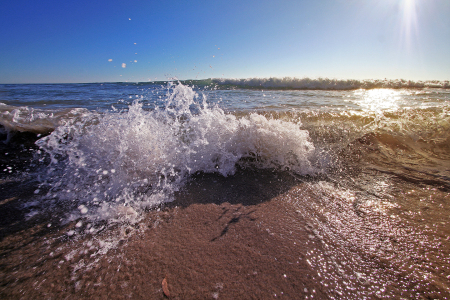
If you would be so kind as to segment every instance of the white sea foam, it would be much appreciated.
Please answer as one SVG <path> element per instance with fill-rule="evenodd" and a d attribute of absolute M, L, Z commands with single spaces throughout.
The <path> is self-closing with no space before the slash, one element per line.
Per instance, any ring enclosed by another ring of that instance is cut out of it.
<path fill-rule="evenodd" d="M 300 128 L 301 124 L 272 119 L 254 113 L 240 118 L 226 113 L 217 106 L 208 107 L 205 99 L 186 86 L 179 84 L 169 86 L 164 109 L 144 110 L 142 102 L 136 101 L 126 111 L 86 115 L 82 118 L 74 119 L 59 127 L 50 135 L 39 140 L 37 144 L 50 155 L 51 161 L 44 184 L 49 191 L 45 197 L 49 202 L 63 203 L 71 212 L 70 220 L 82 215 L 93 220 L 102 220 L 135 222 L 139 219 L 140 211 L 172 200 L 172 194 L 181 188 L 188 177 L 196 172 L 217 173 L 226 176 L 234 174 L 237 165 L 245 162 L 259 168 L 288 169 L 299 174 L 308 174 L 315 171 L 310 161 L 315 149 L 306 130 Z"/>
<path fill-rule="evenodd" d="M 295 89 L 318 90 L 347 90 L 362 89 L 385 88 L 392 88 L 396 89 L 401 88 L 450 88 L 450 82 L 433 80 L 427 81 L 416 81 L 399 79 L 393 80 L 387 79 L 381 80 L 377 79 L 359 80 L 355 80 L 351 79 L 347 80 L 324 78 L 319 78 L 315 79 L 309 78 L 298 78 L 286 77 L 280 78 L 273 77 L 269 78 L 257 78 L 237 79 L 233 78 L 223 79 L 211 79 L 212 82 L 221 85 L 225 85 L 236 86 L 240 88 L 254 88 L 277 89 Z"/>
<path fill-rule="evenodd" d="M 62 125 L 67 118 L 73 119 L 84 115 L 88 113 L 88 109 L 78 108 L 59 110 L 43 110 L 25 106 L 18 107 L 6 105 L 2 105 L 0 109 L 0 125 L 2 129 L 8 136 L 6 141 L 8 142 L 12 134 L 16 132 L 30 132 L 38 134 L 47 134 L 51 132 L 60 125 Z"/>

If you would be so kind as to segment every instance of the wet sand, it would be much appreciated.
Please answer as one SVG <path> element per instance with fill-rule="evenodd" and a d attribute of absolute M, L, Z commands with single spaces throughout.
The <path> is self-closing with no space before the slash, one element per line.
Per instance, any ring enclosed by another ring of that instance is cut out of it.
<path fill-rule="evenodd" d="M 52 216 L 36 217 L 26 221 L 26 210 L 20 207 L 21 200 L 32 196 L 32 185 L 25 189 L 17 189 L 21 183 L 2 183 L 2 190 L 11 197 L 2 200 L 1 273 L 0 295 L 5 299 L 21 298 L 28 299 L 44 298 L 157 299 L 167 298 L 162 289 L 162 280 L 166 277 L 170 298 L 177 299 L 258 299 L 276 297 L 296 298 L 300 296 L 314 295 L 320 298 L 326 297 L 317 281 L 317 274 L 306 261 L 305 244 L 315 245 L 305 221 L 298 220 L 298 213 L 288 210 L 280 198 L 264 199 L 261 189 L 254 190 L 262 184 L 246 175 L 246 179 L 238 175 L 225 181 L 228 188 L 219 187 L 223 182 L 218 183 L 214 176 L 199 179 L 200 183 L 192 183 L 189 194 L 180 193 L 177 200 L 164 208 L 148 212 L 143 221 L 128 228 L 109 229 L 103 234 L 114 234 L 121 237 L 119 245 L 104 255 L 95 255 L 97 250 L 82 246 L 102 236 L 69 237 L 66 233 L 75 225 L 59 226 L 51 225 Z M 207 185 L 221 196 L 204 192 L 203 188 Z M 296 224 L 295 229 L 287 231 L 282 224 Z M 281 189 L 293 184 L 292 180 L 276 186 Z M 229 197 L 234 198 L 229 202 L 223 201 Z M 233 189 L 233 183 L 241 183 Z M 199 201 L 194 200 L 203 195 Z"/>
<path fill-rule="evenodd" d="M 449 283 L 450 233 L 448 219 L 449 194 L 446 190 L 404 181 L 400 178 L 391 178 L 398 188 L 391 192 L 400 206 L 390 207 L 380 212 L 358 201 L 348 202 L 319 193 L 312 187 L 322 184 L 338 190 L 339 184 L 327 182 L 327 178 L 295 178 L 285 173 L 247 169 L 227 178 L 216 175 L 199 174 L 191 179 L 185 189 L 176 195 L 175 201 L 157 209 L 148 211 L 139 223 L 109 227 L 95 234 L 67 234 L 72 230 L 77 230 L 75 221 L 64 225 L 58 223 L 60 215 L 57 211 L 29 216 L 30 208 L 23 205 L 33 199 L 37 183 L 23 173 L 3 173 L 0 187 L 0 298 L 5 299 L 270 299 L 276 298 L 293 299 L 355 299 L 370 298 L 443 299 L 450 298 Z M 434 198 L 412 209 L 408 200 Z M 21 155 L 21 159 L 28 162 L 29 157 Z M 15 160 L 18 170 L 22 163 Z"/>
<path fill-rule="evenodd" d="M 270 299 L 274 298 L 301 299 L 360 298 L 365 295 L 371 298 L 382 298 L 386 295 L 409 298 L 426 298 L 431 295 L 443 299 L 449 295 L 447 283 L 436 281 L 422 285 L 418 291 L 413 289 L 419 282 L 388 260 L 375 255 L 371 256 L 354 249 L 370 267 L 365 266 L 365 271 L 382 272 L 380 283 L 390 283 L 381 294 L 371 290 L 372 283 L 365 279 L 352 276 L 355 272 L 352 262 L 352 253 L 328 266 L 329 277 L 319 268 L 320 260 L 332 261 L 338 257 L 330 251 L 330 246 L 337 249 L 339 241 L 327 240 L 313 221 L 305 219 L 303 212 L 296 210 L 289 198 L 305 188 L 303 183 L 289 176 L 265 174 L 251 177 L 252 172 L 247 171 L 228 178 L 206 175 L 194 179 L 184 192 L 179 193 L 176 201 L 158 210 L 149 211 L 142 222 L 126 227 L 109 228 L 95 235 L 68 236 L 67 232 L 75 227 L 74 222 L 64 226 L 54 225 L 54 216 L 37 216 L 27 220 L 26 210 L 20 207 L 22 200 L 32 196 L 32 183 L 2 182 L 2 195 L 1 206 L 2 232 L 0 246 L 1 255 L 0 296 L 4 299 L 162 299 L 166 298 L 177 299 Z M 109 235 L 116 236 L 119 243 L 105 254 L 100 254 L 96 242 Z M 411 286 L 411 294 L 401 291 L 405 284 Z M 162 283 L 165 278 L 167 283 L 165 295 Z M 410 261 L 420 267 L 420 261 Z M 339 289 L 348 285 L 351 289 Z"/>

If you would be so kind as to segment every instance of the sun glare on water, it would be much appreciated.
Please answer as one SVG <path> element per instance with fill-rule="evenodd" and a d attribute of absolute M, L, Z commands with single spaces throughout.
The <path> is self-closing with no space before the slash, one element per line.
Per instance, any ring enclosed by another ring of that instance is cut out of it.
<path fill-rule="evenodd" d="M 354 92 L 358 100 L 359 98 L 358 104 L 363 110 L 368 111 L 390 111 L 398 109 L 400 107 L 399 102 L 401 98 L 401 91 L 397 90 L 389 89 L 374 89 L 370 90 L 359 90 Z"/>

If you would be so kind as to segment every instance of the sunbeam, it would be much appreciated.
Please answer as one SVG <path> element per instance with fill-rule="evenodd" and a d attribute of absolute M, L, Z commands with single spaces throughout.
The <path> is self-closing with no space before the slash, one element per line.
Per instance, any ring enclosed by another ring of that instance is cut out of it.
<path fill-rule="evenodd" d="M 409 52 L 412 48 L 414 39 L 416 39 L 418 35 L 418 21 L 417 14 L 418 0 L 402 0 L 400 5 L 401 5 L 402 16 L 401 19 L 401 38 L 400 40 L 402 48 L 405 47 Z"/>

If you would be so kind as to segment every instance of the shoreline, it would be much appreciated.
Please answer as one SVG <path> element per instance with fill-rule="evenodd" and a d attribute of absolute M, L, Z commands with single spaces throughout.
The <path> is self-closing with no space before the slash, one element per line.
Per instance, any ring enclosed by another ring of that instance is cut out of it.
<path fill-rule="evenodd" d="M 432 283 L 426 280 L 423 284 L 395 261 L 367 252 L 362 248 L 349 248 L 331 237 L 329 229 L 339 233 L 338 223 L 330 225 L 324 216 L 310 210 L 324 199 L 314 199 L 308 183 L 286 175 L 263 171 L 245 170 L 226 178 L 209 174 L 200 175 L 192 179 L 185 189 L 176 195 L 176 200 L 157 209 L 149 210 L 139 223 L 110 227 L 94 235 L 84 234 L 69 236 L 68 232 L 76 227 L 76 221 L 58 226 L 52 222 L 52 215 L 38 215 L 27 220 L 21 204 L 34 196 L 33 184 L 24 182 L 2 183 L 3 196 L 1 200 L 2 213 L 9 212 L 9 224 L 3 224 L 0 245 L 0 296 L 5 299 L 28 298 L 141 299 L 167 299 L 162 283 L 164 279 L 171 299 L 244 299 L 301 298 L 328 299 L 393 296 L 403 297 L 428 296 L 439 297 L 450 296 L 444 280 L 434 276 Z M 362 216 L 363 221 L 389 225 L 383 214 Z M 404 240 L 398 240 L 399 248 L 415 246 Z M 354 204 L 339 203 L 343 213 Z M 440 253 L 448 253 L 450 248 L 448 243 L 441 246 Z M 410 253 L 412 262 L 422 269 L 414 253 Z M 351 218 L 339 220 L 344 226 L 350 226 Z M 426 245 L 422 245 L 423 251 L 429 251 Z M 398 252 L 399 257 L 408 253 Z M 304 203 L 299 211 L 298 203 Z M 351 239 L 362 237 L 347 236 Z"/>
<path fill-rule="evenodd" d="M 215 299 L 246 298 L 265 298 L 275 296 L 295 297 L 301 294 L 325 297 L 316 281 L 316 272 L 307 264 L 302 243 L 314 243 L 310 237 L 312 232 L 305 229 L 306 223 L 301 222 L 294 238 L 286 240 L 278 223 L 280 217 L 294 220 L 298 214 L 294 212 L 287 214 L 282 202 L 275 198 L 256 203 L 211 203 L 210 199 L 204 199 L 204 203 L 193 203 L 197 188 L 206 184 L 202 182 L 191 190 L 191 197 L 184 197 L 158 210 L 150 210 L 142 221 L 127 228 L 106 229 L 105 234 L 112 234 L 121 237 L 117 245 L 104 254 L 97 254 L 98 249 L 89 245 L 100 236 L 89 235 L 69 237 L 66 233 L 75 226 L 74 222 L 61 226 L 51 225 L 51 218 L 39 217 L 22 223 L 18 228 L 14 228 L 15 224 L 22 221 L 24 216 L 17 215 L 3 233 L 0 244 L 2 272 L 0 294 L 5 298 L 63 298 L 67 297 L 96 298 L 143 298 L 164 299 L 161 282 L 166 277 L 171 299 L 187 299 L 198 298 Z M 33 197 L 32 189 L 29 185 L 28 191 L 23 189 L 13 197 L 2 201 L 2 206 L 9 205 L 11 211 L 19 209 L 21 198 Z M 211 181 L 210 177 L 202 180 Z"/>
<path fill-rule="evenodd" d="M 286 172 L 248 167 L 248 161 L 242 160 L 234 175 L 227 176 L 198 172 L 191 176 L 174 196 L 174 201 L 139 213 L 137 220 L 119 217 L 123 223 L 105 222 L 92 226 L 82 218 L 74 220 L 67 217 L 77 206 L 75 199 L 58 193 L 48 206 L 37 193 L 44 194 L 45 187 L 38 191 L 38 170 L 45 171 L 45 155 L 35 156 L 37 136 L 29 132 L 13 135 L 8 145 L 0 142 L 0 298 L 10 299 L 25 298 L 165 299 L 169 294 L 171 299 L 232 299 L 311 298 L 317 299 L 406 298 L 450 298 L 450 224 L 447 213 L 450 209 L 450 198 L 447 171 L 447 145 L 441 140 L 424 161 L 420 153 L 430 153 L 429 143 L 424 141 L 417 145 L 392 135 L 368 134 L 356 139 L 342 148 L 330 170 L 317 176 L 294 176 Z M 334 131 L 324 135 L 324 142 L 334 142 Z M 118 212 L 137 214 L 133 209 Z M 77 184 L 78 176 L 68 183 Z M 78 188 L 89 188 L 90 182 Z"/>

